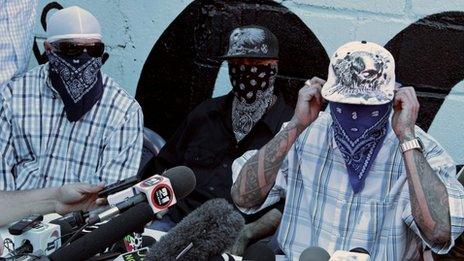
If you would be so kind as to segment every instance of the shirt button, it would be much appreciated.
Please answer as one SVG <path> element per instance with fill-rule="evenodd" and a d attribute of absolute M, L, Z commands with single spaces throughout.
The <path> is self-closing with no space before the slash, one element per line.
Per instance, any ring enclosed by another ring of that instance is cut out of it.
<path fill-rule="evenodd" d="M 239 147 L 238 143 L 236 146 L 235 144 L 235 148 L 238 149 Z"/>
<path fill-rule="evenodd" d="M 211 191 L 214 191 L 214 188 L 212 187 L 207 188 Z"/>
<path fill-rule="evenodd" d="M 225 168 L 229 167 L 228 166 L 228 164 L 224 163 L 222 166 Z"/>
<path fill-rule="evenodd" d="M 193 158 L 195 159 L 194 160 L 198 161 L 199 159 L 199 157 L 197 156 Z"/>

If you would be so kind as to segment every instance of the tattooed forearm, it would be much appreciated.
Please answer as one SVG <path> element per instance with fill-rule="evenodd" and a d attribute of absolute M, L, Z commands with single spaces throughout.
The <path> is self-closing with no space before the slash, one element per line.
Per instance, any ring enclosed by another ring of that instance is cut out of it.
<path fill-rule="evenodd" d="M 287 126 L 245 163 L 236 181 L 232 187 L 231 193 L 233 199 L 237 205 L 248 208 L 256 206 L 263 202 L 274 183 L 279 169 L 286 155 L 294 142 L 303 129 L 291 121 Z"/>
<path fill-rule="evenodd" d="M 407 172 L 411 203 L 412 213 L 417 224 L 428 242 L 436 244 L 441 244 L 446 243 L 450 240 L 451 236 L 450 211 L 449 207 L 448 194 L 445 186 L 440 179 L 435 171 L 431 168 L 422 152 L 415 150 L 405 152 L 404 156 Z"/>

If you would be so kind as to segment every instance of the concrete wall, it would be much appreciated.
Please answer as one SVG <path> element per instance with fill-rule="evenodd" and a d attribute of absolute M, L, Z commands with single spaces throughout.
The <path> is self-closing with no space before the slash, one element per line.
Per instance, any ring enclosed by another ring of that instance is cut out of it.
<path fill-rule="evenodd" d="M 322 44 L 329 56 L 343 43 L 353 40 L 368 40 L 384 45 L 397 34 L 406 27 L 424 16 L 445 11 L 464 11 L 464 0 L 448 0 L 444 1 L 428 0 L 349 0 L 289 0 L 285 1 L 276 1 L 295 13 L 313 32 Z M 135 95 L 136 87 L 145 61 L 154 44 L 166 28 L 191 1 L 187 0 L 104 0 L 62 0 L 57 2 L 66 7 L 74 5 L 78 5 L 92 12 L 101 22 L 103 29 L 103 35 L 110 57 L 104 67 L 104 71 L 113 77 L 131 94 Z M 432 135 L 450 152 L 457 163 L 464 164 L 464 149 L 460 149 L 464 142 L 464 136 L 460 131 L 464 126 L 464 81 L 453 88 L 438 112 L 429 130 Z M 223 65 L 220 69 L 214 90 L 213 96 L 218 96 L 226 93 L 231 89 L 228 79 L 227 68 Z M 40 15 L 44 6 L 51 1 L 40 1 L 38 13 L 36 33 L 39 44 L 45 35 L 40 23 Z M 31 58 L 31 66 L 37 64 L 35 58 Z"/>

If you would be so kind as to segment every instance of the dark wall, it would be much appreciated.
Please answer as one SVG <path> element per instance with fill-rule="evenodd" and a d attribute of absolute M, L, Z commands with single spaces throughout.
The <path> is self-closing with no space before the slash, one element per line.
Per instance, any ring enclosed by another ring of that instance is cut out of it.
<path fill-rule="evenodd" d="M 293 105 L 299 89 L 307 78 L 313 76 L 326 77 L 329 60 L 325 50 L 317 38 L 307 26 L 294 14 L 285 7 L 272 1 L 232 1 L 193 1 L 170 25 L 155 44 L 146 61 L 137 88 L 136 97 L 143 109 L 145 116 L 145 124 L 165 138 L 169 138 L 183 119 L 193 108 L 206 99 L 211 98 L 219 68 L 223 61 L 218 57 L 224 54 L 228 41 L 229 34 L 235 27 L 252 24 L 261 25 L 270 29 L 277 37 L 280 43 L 279 77 L 276 82 L 276 89 L 282 91 L 287 101 Z"/>

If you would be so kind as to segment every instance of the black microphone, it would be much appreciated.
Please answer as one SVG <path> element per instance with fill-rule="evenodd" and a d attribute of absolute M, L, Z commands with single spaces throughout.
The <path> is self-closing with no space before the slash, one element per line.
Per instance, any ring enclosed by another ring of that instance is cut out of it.
<path fill-rule="evenodd" d="M 222 254 L 229 247 L 235 242 L 239 232 L 244 226 L 244 218 L 224 199 L 220 198 L 207 201 L 188 215 L 157 242 L 150 250 L 145 260 L 206 260 Z"/>
<path fill-rule="evenodd" d="M 267 261 L 267 260 L 271 261 L 275 261 L 275 255 L 272 249 L 269 248 L 266 244 L 261 242 L 257 242 L 246 249 L 243 255 L 243 259 L 241 260 Z"/>
<path fill-rule="evenodd" d="M 66 260 L 70 261 L 75 260 L 85 260 L 93 256 L 98 253 L 102 252 L 107 248 L 122 238 L 126 235 L 135 231 L 139 231 L 143 226 L 156 217 L 148 203 L 142 202 L 104 224 L 97 229 L 89 233 L 78 239 L 71 244 L 60 249 L 48 256 L 52 260 Z"/>
<path fill-rule="evenodd" d="M 299 261 L 328 261 L 330 258 L 330 256 L 328 252 L 322 248 L 318 247 L 308 247 L 302 252 L 300 256 Z"/>
<path fill-rule="evenodd" d="M 192 170 L 185 166 L 180 166 L 169 169 L 161 175 L 168 178 L 172 187 L 172 189 L 177 200 L 181 199 L 185 197 L 192 192 L 196 185 L 196 181 L 195 176 Z M 147 202 L 147 197 L 143 192 L 132 197 L 128 198 L 105 211 L 97 215 L 91 216 L 87 222 L 87 225 L 91 225 L 108 219 L 118 214 L 123 212 L 132 207 L 142 202 Z M 152 191 L 147 194 L 157 193 L 155 186 Z M 151 178 L 147 178 L 144 182 L 150 179 Z"/>

